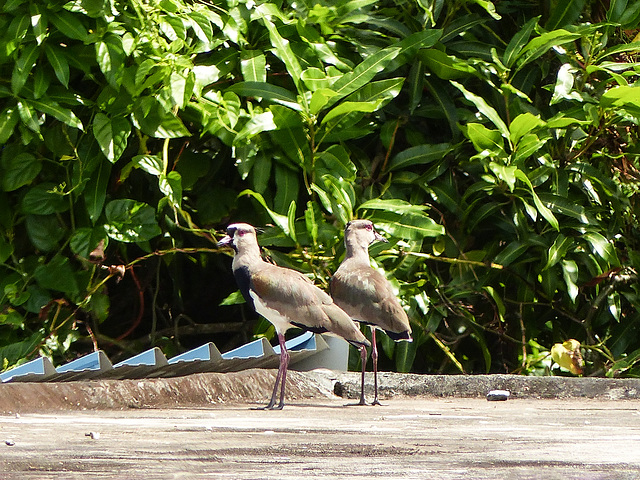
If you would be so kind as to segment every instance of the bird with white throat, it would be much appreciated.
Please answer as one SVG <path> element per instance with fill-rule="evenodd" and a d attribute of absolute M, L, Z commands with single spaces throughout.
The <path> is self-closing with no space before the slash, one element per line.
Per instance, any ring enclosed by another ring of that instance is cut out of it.
<path fill-rule="evenodd" d="M 374 375 L 374 396 L 373 405 L 379 405 L 377 369 L 378 354 L 376 342 L 376 330 L 381 329 L 394 341 L 412 341 L 410 322 L 407 314 L 400 304 L 389 281 L 379 272 L 372 268 L 368 251 L 369 245 L 376 241 L 388 242 L 385 238 L 376 231 L 371 220 L 351 220 L 345 227 L 344 239 L 346 251 L 344 259 L 330 281 L 330 291 L 335 303 L 339 306 L 357 322 L 369 325 L 372 333 L 372 356 Z M 364 384 L 366 364 L 366 350 L 362 355 L 362 380 L 360 405 L 365 405 Z"/>
<path fill-rule="evenodd" d="M 285 386 L 289 360 L 290 356 L 286 348 L 284 335 L 289 328 L 296 327 L 317 333 L 330 333 L 341 337 L 359 349 L 371 345 L 348 314 L 337 306 L 329 295 L 316 286 L 304 275 L 298 271 L 274 265 L 263 260 L 254 227 L 245 223 L 235 223 L 228 226 L 227 235 L 218 242 L 219 247 L 228 246 L 234 249 L 235 253 L 232 263 L 232 270 L 238 286 L 246 301 L 256 312 L 264 317 L 274 325 L 280 346 L 280 363 L 271 399 L 264 409 L 282 409 L 285 403 Z M 280 387 L 280 401 L 276 404 L 279 385 Z"/>

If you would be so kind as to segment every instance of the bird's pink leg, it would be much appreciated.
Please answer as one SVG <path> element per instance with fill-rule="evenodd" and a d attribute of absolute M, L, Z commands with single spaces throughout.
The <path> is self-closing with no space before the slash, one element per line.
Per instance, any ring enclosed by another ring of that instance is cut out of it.
<path fill-rule="evenodd" d="M 360 348 L 362 368 L 361 381 L 361 391 L 360 400 L 358 405 L 366 405 L 365 394 L 365 374 L 367 358 L 367 351 L 365 346 L 361 344 Z"/>
<path fill-rule="evenodd" d="M 286 349 L 284 335 L 278 332 L 278 337 L 280 348 L 280 362 L 275 384 L 273 390 L 271 398 L 268 404 L 261 409 L 282 409 L 284 405 L 284 399 L 286 378 L 286 374 L 290 357 L 289 353 Z M 281 385 L 281 395 L 279 405 L 275 407 L 277 395 L 279 385 Z"/>
<path fill-rule="evenodd" d="M 376 329 L 371 327 L 372 335 L 372 356 L 374 376 L 374 399 L 371 405 L 381 405 L 378 399 L 378 373 L 377 369 L 378 353 L 376 342 Z"/>
<path fill-rule="evenodd" d="M 278 407 L 274 408 L 281 410 L 284 406 L 285 396 L 285 389 L 288 366 L 290 358 L 290 355 L 286 348 L 284 335 L 280 334 L 278 335 L 279 341 L 281 354 L 280 365 L 280 369 L 282 369 L 281 380 L 281 386 L 280 401 Z"/>

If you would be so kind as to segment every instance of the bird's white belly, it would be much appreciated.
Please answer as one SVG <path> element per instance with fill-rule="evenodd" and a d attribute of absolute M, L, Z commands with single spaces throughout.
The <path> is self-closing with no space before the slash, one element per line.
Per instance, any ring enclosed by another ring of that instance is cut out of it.
<path fill-rule="evenodd" d="M 279 312 L 277 310 L 267 307 L 263 301 L 256 295 L 254 291 L 250 291 L 250 295 L 254 302 L 256 312 L 266 318 L 269 322 L 273 324 L 277 333 L 284 333 L 292 326 L 288 319 Z"/>

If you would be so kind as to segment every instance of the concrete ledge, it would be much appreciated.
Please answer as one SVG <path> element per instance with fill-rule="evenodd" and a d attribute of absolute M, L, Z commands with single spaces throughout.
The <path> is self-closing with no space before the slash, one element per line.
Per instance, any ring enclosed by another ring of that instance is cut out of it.
<path fill-rule="evenodd" d="M 266 403 L 271 395 L 277 370 L 254 369 L 235 373 L 210 373 L 194 374 L 182 377 L 133 380 L 94 380 L 57 383 L 12 383 L 0 384 L 0 413 L 35 413 L 60 410 L 126 409 L 135 408 L 200 408 L 225 403 Z M 287 389 L 287 398 L 292 400 L 333 396 L 331 391 L 321 386 L 323 383 L 302 373 L 291 371 L 288 376 Z"/>
<path fill-rule="evenodd" d="M 508 390 L 511 394 L 511 398 L 538 398 L 543 399 L 588 398 L 604 400 L 640 399 L 640 379 L 619 379 L 563 377 L 558 376 L 540 377 L 496 374 L 497 375 L 423 375 L 390 373 L 379 373 L 379 394 L 383 397 L 392 397 L 397 395 L 410 396 L 458 397 L 471 398 L 485 397 L 490 390 Z M 334 390 L 337 395 L 349 398 L 359 398 L 360 390 L 360 375 L 354 372 L 335 373 L 335 383 Z M 372 375 L 367 372 L 365 392 L 368 396 L 373 394 Z"/>
<path fill-rule="evenodd" d="M 0 413 L 31 413 L 58 410 L 125 409 L 134 408 L 200 408 L 223 403 L 266 403 L 271 394 L 277 370 L 254 369 L 235 373 L 202 373 L 182 377 L 133 380 L 102 380 L 55 383 L 0 383 Z M 484 398 L 489 391 L 497 389 L 511 391 L 511 398 L 535 398 L 556 399 L 587 398 L 605 400 L 640 399 L 640 379 L 569 378 L 565 377 L 529 377 L 510 375 L 457 375 L 453 376 L 379 373 L 381 397 L 408 396 Z M 338 372 L 327 370 L 316 370 L 309 372 L 290 371 L 287 386 L 287 401 L 294 402 L 301 399 L 326 398 L 336 395 L 347 398 L 358 398 L 360 390 L 360 374 L 356 372 Z M 366 393 L 369 398 L 372 394 L 372 375 L 367 373 Z"/>

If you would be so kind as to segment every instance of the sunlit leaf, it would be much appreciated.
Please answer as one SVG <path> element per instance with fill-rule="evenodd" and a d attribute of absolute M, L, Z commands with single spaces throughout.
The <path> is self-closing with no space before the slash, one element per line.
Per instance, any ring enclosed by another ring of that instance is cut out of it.
<path fill-rule="evenodd" d="M 241 52 L 240 59 L 241 70 L 245 82 L 266 82 L 267 75 L 266 74 L 266 57 L 261 51 L 253 50 L 245 50 Z"/>
<path fill-rule="evenodd" d="M 509 131 L 505 123 L 495 109 L 487 103 L 485 99 L 469 91 L 463 86 L 455 81 L 451 81 L 452 84 L 462 92 L 466 99 L 473 103 L 480 113 L 481 113 L 491 121 L 499 130 L 503 137 L 509 139 Z"/>
<path fill-rule="evenodd" d="M 94 117 L 93 130 L 94 136 L 98 142 L 103 153 L 110 162 L 115 163 L 120 157 L 127 146 L 128 138 L 131 132 L 131 125 L 125 118 L 117 117 L 111 119 L 104 114 L 99 113 Z"/>
<path fill-rule="evenodd" d="M 120 199 L 112 201 L 106 204 L 105 213 L 107 222 L 104 227 L 108 235 L 115 240 L 127 243 L 147 241 L 163 233 L 157 223 L 155 216 L 155 210 L 150 206 L 145 203 L 130 199 Z"/>

